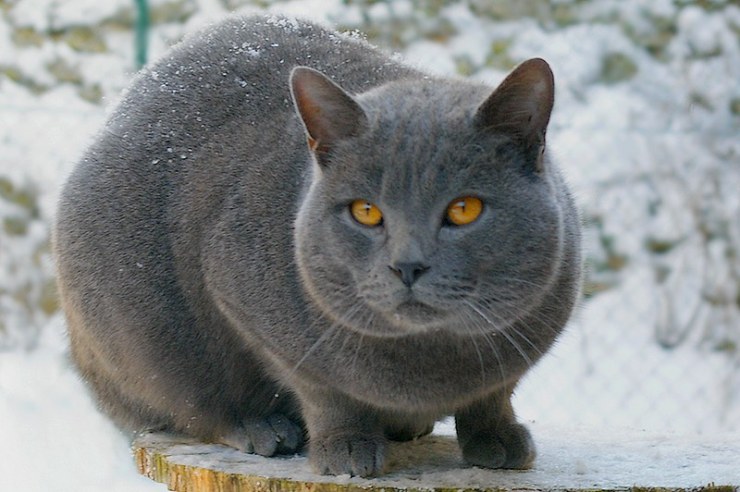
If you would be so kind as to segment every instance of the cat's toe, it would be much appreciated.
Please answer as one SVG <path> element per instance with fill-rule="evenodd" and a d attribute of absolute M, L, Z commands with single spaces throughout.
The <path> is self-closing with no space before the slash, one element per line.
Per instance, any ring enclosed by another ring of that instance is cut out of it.
<path fill-rule="evenodd" d="M 375 475 L 381 472 L 385 459 L 386 439 L 379 436 L 338 435 L 326 438 L 312 439 L 310 443 L 309 460 L 314 470 L 320 474 L 337 475 L 342 475 L 346 474 L 365 477 Z"/>
<path fill-rule="evenodd" d="M 274 414 L 267 418 L 267 420 L 275 434 L 276 439 L 278 444 L 277 449 L 277 453 L 284 454 L 296 452 L 302 448 L 304 441 L 304 433 L 303 428 L 283 415 L 279 414 Z"/>
<path fill-rule="evenodd" d="M 222 443 L 249 453 L 253 453 L 265 456 L 272 456 L 276 454 L 289 454 L 300 450 L 304 442 L 302 427 L 281 414 L 274 414 L 264 418 L 252 418 L 245 420 L 240 428 L 221 439 Z"/>
<path fill-rule="evenodd" d="M 530 468 L 536 456 L 535 445 L 527 428 L 520 424 L 512 424 L 492 432 L 480 432 L 472 436 L 465 443 L 460 443 L 464 460 L 471 465 L 490 468 L 525 469 Z"/>

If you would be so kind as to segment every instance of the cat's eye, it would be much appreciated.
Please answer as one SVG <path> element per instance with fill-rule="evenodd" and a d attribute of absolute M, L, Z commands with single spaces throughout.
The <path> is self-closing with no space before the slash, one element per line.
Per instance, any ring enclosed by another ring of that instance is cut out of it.
<path fill-rule="evenodd" d="M 362 225 L 369 227 L 375 227 L 381 225 L 383 218 L 382 213 L 378 207 L 371 203 L 365 200 L 355 200 L 350 205 L 350 211 L 353 218 Z"/>
<path fill-rule="evenodd" d="M 451 224 L 459 226 L 469 224 L 475 221 L 481 214 L 483 207 L 482 201 L 478 198 L 471 196 L 466 196 L 455 199 L 448 205 L 446 213 L 446 220 Z"/>

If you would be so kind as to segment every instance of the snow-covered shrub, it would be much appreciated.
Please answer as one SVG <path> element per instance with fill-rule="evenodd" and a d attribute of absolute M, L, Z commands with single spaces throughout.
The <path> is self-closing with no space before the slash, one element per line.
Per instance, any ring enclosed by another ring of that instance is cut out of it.
<path fill-rule="evenodd" d="M 54 280 L 53 280 L 49 247 L 48 226 L 40 215 L 37 199 L 37 192 L 31 183 L 21 186 L 16 185 L 8 178 L 0 175 L 0 271 L 2 275 L 0 283 L 0 351 L 17 346 L 32 347 L 40 329 L 57 310 L 57 304 Z"/>

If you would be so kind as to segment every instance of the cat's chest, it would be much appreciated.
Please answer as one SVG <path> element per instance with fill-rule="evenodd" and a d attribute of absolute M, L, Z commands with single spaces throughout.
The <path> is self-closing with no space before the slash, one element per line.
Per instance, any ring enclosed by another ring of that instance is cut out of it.
<path fill-rule="evenodd" d="M 316 342 L 306 349 L 310 352 L 298 366 L 294 376 L 337 389 L 369 404 L 393 410 L 445 414 L 451 413 L 461 405 L 466 404 L 517 378 L 526 368 L 527 362 L 508 352 L 496 338 L 489 336 L 487 341 L 470 338 L 466 340 L 456 336 L 416 337 L 376 339 L 353 333 L 341 333 Z"/>

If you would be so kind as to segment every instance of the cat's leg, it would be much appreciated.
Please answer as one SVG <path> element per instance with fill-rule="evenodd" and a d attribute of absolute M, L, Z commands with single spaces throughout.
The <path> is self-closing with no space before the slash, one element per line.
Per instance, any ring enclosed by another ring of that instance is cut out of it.
<path fill-rule="evenodd" d="M 512 387 L 497 392 L 458 411 L 455 415 L 458 440 L 465 461 L 473 465 L 490 468 L 526 469 L 530 467 L 536 455 L 535 447 L 530 434 L 526 427 L 516 422 L 511 403 Z"/>
<path fill-rule="evenodd" d="M 241 413 L 236 425 L 226 429 L 216 440 L 221 443 L 248 453 L 253 453 L 265 456 L 272 456 L 276 454 L 291 454 L 301 450 L 306 440 L 306 432 L 299 405 L 295 395 L 281 384 L 277 383 L 266 374 L 253 374 L 246 381 L 251 381 L 251 391 L 244 391 L 239 406 Z M 253 368 L 261 372 L 262 368 Z"/>
<path fill-rule="evenodd" d="M 365 405 L 328 388 L 311 387 L 303 389 L 300 393 L 304 418 L 306 422 L 309 436 L 309 461 L 313 469 L 320 474 L 364 476 L 376 475 L 382 471 L 388 441 L 384 434 L 383 424 L 377 412 Z"/>

